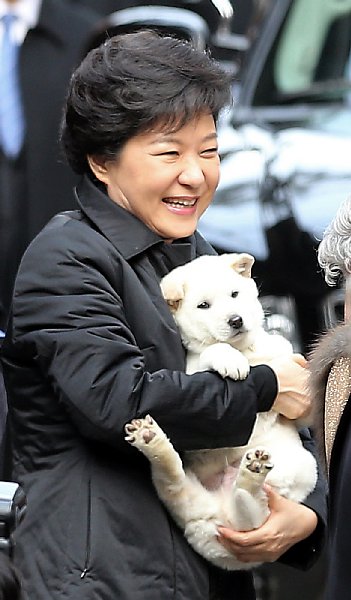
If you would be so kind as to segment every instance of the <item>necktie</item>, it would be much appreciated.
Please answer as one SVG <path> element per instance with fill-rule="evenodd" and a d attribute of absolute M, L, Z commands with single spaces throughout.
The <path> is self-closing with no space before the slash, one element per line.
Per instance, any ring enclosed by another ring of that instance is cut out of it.
<path fill-rule="evenodd" d="M 6 14 L 2 19 L 4 27 L 0 58 L 0 139 L 3 150 L 8 157 L 15 158 L 19 153 L 23 144 L 24 132 L 24 118 L 19 85 L 18 68 L 18 62 L 19 46 L 11 39 L 11 27 L 16 17 L 14 14 Z"/>

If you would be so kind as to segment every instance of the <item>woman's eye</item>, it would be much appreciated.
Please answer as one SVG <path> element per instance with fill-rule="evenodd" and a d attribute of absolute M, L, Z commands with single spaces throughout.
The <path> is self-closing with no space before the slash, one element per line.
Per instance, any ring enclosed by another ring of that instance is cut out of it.
<path fill-rule="evenodd" d="M 216 147 L 212 147 L 214 148 L 209 148 L 202 151 L 202 154 L 209 155 L 218 154 L 218 148 Z"/>
<path fill-rule="evenodd" d="M 205 301 L 197 305 L 197 308 L 202 309 L 206 309 L 210 308 L 210 304 L 207 302 Z"/>
<path fill-rule="evenodd" d="M 239 292 L 238 291 L 234 291 L 231 293 L 231 297 L 234 298 L 236 298 L 237 297 Z"/>

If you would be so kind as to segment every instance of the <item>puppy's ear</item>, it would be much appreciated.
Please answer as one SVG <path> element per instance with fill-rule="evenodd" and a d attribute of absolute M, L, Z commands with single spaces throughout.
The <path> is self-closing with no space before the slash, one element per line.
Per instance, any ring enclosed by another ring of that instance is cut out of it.
<path fill-rule="evenodd" d="M 250 278 L 251 276 L 251 272 L 252 266 L 255 260 L 253 256 L 249 254 L 245 253 L 233 253 L 231 254 L 221 255 L 227 260 L 229 265 L 237 272 L 242 276 Z"/>
<path fill-rule="evenodd" d="M 185 288 L 184 284 L 183 279 L 178 276 L 177 269 L 164 277 L 161 281 L 160 285 L 163 296 L 169 306 L 170 309 L 173 313 L 176 312 L 180 305 L 181 301 L 184 297 L 185 293 Z"/>

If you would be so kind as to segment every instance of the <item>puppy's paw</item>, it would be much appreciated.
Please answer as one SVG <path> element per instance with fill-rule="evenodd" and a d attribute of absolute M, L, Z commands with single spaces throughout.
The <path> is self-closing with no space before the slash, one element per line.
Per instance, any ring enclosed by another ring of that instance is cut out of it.
<path fill-rule="evenodd" d="M 254 448 L 247 451 L 244 457 L 243 456 L 241 467 L 250 471 L 253 473 L 260 474 L 266 476 L 273 467 L 271 460 L 271 455 L 265 449 L 261 448 Z"/>
<path fill-rule="evenodd" d="M 201 370 L 212 370 L 218 372 L 223 377 L 229 377 L 235 380 L 241 380 L 246 378 L 249 374 L 250 366 L 246 357 L 239 351 L 226 343 L 216 343 L 205 349 L 201 354 L 199 360 L 199 365 Z"/>
<path fill-rule="evenodd" d="M 250 365 L 247 358 L 242 354 L 238 351 L 235 352 L 239 353 L 236 355 L 234 364 L 228 365 L 227 376 L 235 380 L 241 380 L 246 379 L 249 373 L 250 369 Z"/>
<path fill-rule="evenodd" d="M 161 428 L 157 424 L 155 420 L 149 415 L 144 418 L 138 419 L 134 419 L 129 423 L 125 425 L 126 441 L 140 449 L 144 448 L 147 445 L 154 444 L 158 439 L 166 437 Z"/>

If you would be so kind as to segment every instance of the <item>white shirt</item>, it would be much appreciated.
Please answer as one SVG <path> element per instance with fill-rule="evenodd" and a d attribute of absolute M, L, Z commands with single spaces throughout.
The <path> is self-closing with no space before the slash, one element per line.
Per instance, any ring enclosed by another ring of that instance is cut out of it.
<path fill-rule="evenodd" d="M 42 1 L 43 0 L 17 0 L 16 2 L 9 4 L 4 0 L 0 0 L 0 44 L 3 33 L 3 26 L 1 19 L 6 13 L 13 13 L 18 17 L 11 30 L 11 35 L 13 35 L 16 42 L 21 45 L 23 42 L 29 29 L 33 28 L 38 22 Z"/>

